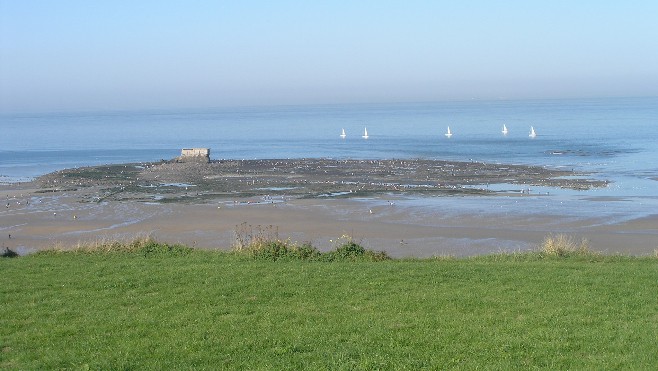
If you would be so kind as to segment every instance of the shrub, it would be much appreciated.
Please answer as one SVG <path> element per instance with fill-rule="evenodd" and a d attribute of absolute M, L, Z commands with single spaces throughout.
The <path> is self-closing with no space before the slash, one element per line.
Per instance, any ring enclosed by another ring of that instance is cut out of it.
<path fill-rule="evenodd" d="M 366 250 L 365 256 L 366 260 L 373 261 L 382 261 L 391 260 L 391 257 L 384 251 L 378 251 Z"/>
<path fill-rule="evenodd" d="M 540 252 L 546 255 L 553 256 L 558 256 L 562 257 L 575 254 L 580 255 L 584 255 L 591 254 L 588 241 L 584 238 L 577 242 L 572 235 L 558 234 L 556 235 L 550 235 L 545 237 L 540 247 Z"/>
<path fill-rule="evenodd" d="M 7 247 L 5 247 L 5 249 L 0 256 L 0 257 L 7 258 L 14 258 L 19 256 L 19 254 L 12 250 Z"/>
<path fill-rule="evenodd" d="M 381 261 L 391 259 L 386 253 L 366 250 L 363 246 L 353 241 L 352 237 L 344 235 L 335 241 L 337 246 L 334 251 L 322 253 L 308 242 L 299 245 L 288 240 L 279 240 L 278 235 L 278 229 L 272 225 L 265 227 L 248 225 L 246 222 L 236 226 L 235 233 L 235 242 L 233 251 L 239 254 L 245 253 L 254 258 L 274 261 L 281 260 L 303 260 L 326 261 L 351 260 Z"/>
<path fill-rule="evenodd" d="M 239 225 L 236 225 L 234 232 L 235 239 L 233 248 L 237 251 L 240 251 L 244 249 L 250 249 L 254 247 L 274 241 L 279 241 L 278 228 L 271 225 L 264 227 L 260 225 L 253 226 L 244 222 Z"/>
<path fill-rule="evenodd" d="M 308 241 L 299 246 L 293 244 L 289 250 L 289 255 L 294 258 L 302 260 L 314 260 L 318 258 L 322 253 L 316 248 L 312 246 Z"/>
<path fill-rule="evenodd" d="M 265 242 L 250 245 L 248 250 L 252 257 L 263 259 L 276 261 L 277 260 L 288 255 L 288 247 L 284 242 L 280 241 L 263 241 Z"/>
<path fill-rule="evenodd" d="M 274 240 L 271 241 L 262 241 L 239 250 L 233 250 L 239 253 L 248 253 L 252 258 L 276 261 L 281 259 L 292 260 L 316 260 L 323 254 L 309 243 L 298 245 L 288 241 Z"/>
<path fill-rule="evenodd" d="M 347 236 L 343 236 L 337 241 L 340 243 L 335 250 L 326 253 L 322 255 L 321 260 L 326 261 L 383 261 L 392 259 L 383 251 L 374 251 L 368 250 L 359 244 L 353 241 L 351 237 Z"/>
<path fill-rule="evenodd" d="M 192 252 L 193 248 L 178 244 L 172 245 L 158 242 L 150 237 L 139 237 L 127 242 L 115 240 L 100 240 L 79 244 L 72 249 L 68 249 L 64 248 L 60 245 L 56 245 L 53 249 L 39 252 L 36 254 L 56 254 L 68 251 L 73 253 L 86 254 L 124 253 L 140 254 L 144 256 L 161 255 L 185 255 Z"/>
<path fill-rule="evenodd" d="M 335 252 L 337 256 L 343 259 L 348 259 L 346 258 L 354 259 L 360 257 L 364 255 L 366 251 L 364 247 L 358 244 L 353 241 L 349 241 L 337 247 Z"/>
<path fill-rule="evenodd" d="M 189 247 L 179 244 L 170 245 L 168 244 L 159 243 L 153 240 L 150 240 L 142 244 L 135 247 L 135 251 L 145 256 L 156 255 L 186 255 L 191 253 L 193 249 Z"/>

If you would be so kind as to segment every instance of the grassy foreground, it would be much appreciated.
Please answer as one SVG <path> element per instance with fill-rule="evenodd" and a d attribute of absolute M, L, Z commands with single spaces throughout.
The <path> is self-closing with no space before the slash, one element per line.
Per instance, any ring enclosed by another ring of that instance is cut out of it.
<path fill-rule="evenodd" d="M 2 314 L 0 318 L 0 368 L 31 369 L 57 368 L 150 369 L 192 368 L 197 369 L 443 369 L 447 368 L 656 369 L 658 359 L 658 258 L 608 257 L 583 254 L 567 256 L 532 254 L 481 257 L 466 259 L 418 260 L 317 259 L 313 260 L 262 259 L 243 253 L 224 253 L 167 246 L 148 250 L 132 251 L 45 253 L 12 259 L 0 259 Z"/>

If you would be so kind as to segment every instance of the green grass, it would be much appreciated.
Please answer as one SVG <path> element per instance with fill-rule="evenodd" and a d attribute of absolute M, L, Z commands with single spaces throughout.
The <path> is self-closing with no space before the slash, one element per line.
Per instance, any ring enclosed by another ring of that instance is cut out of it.
<path fill-rule="evenodd" d="M 202 251 L 164 245 L 142 245 L 117 251 L 52 252 L 11 259 L 0 259 L 2 315 L 0 321 L 0 368 L 28 369 L 77 368 L 110 369 L 406 369 L 505 369 L 518 368 L 571 369 L 656 369 L 658 360 L 658 259 L 582 254 L 563 257 L 539 253 L 490 256 L 466 259 L 368 261 L 349 259 L 337 261 L 277 260 L 258 259 L 248 254 Z"/>

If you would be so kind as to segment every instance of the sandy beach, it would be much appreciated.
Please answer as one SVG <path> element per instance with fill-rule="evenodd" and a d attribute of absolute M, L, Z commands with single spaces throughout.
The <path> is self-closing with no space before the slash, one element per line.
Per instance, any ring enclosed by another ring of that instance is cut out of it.
<path fill-rule="evenodd" d="M 252 230 L 267 229 L 269 234 L 296 242 L 310 242 L 322 250 L 331 249 L 342 235 L 349 235 L 369 249 L 385 251 L 394 257 L 465 256 L 506 251 L 522 251 L 536 248 L 547 234 L 564 233 L 588 239 L 592 249 L 606 253 L 618 253 L 638 255 L 651 254 L 658 246 L 658 215 L 616 223 L 594 218 L 574 220 L 560 215 L 489 211 L 481 213 L 470 210 L 458 211 L 425 206 L 422 198 L 402 192 L 374 192 L 346 197 L 293 197 L 274 192 L 272 187 L 253 195 L 253 189 L 229 196 L 209 198 L 204 193 L 222 194 L 223 190 L 204 188 L 199 192 L 194 184 L 176 184 L 177 193 L 168 188 L 156 194 L 151 193 L 156 187 L 142 187 L 145 191 L 139 195 L 133 190 L 120 197 L 111 191 L 108 183 L 100 182 L 74 187 L 69 183 L 58 188 L 48 187 L 42 179 L 35 182 L 0 186 L 4 202 L 0 215 L 0 238 L 2 246 L 23 254 L 50 248 L 72 248 L 79 244 L 104 240 L 128 240 L 142 236 L 150 236 L 158 240 L 209 249 L 230 249 L 235 242 L 236 232 L 246 228 Z M 177 202 L 164 202 L 160 194 L 175 198 Z M 429 200 L 456 196 L 425 196 Z M 250 174 L 256 184 L 264 179 Z M 49 182 L 58 181 L 51 175 L 44 178 Z M 507 202 L 513 202 L 509 197 L 523 197 L 523 195 L 507 195 Z M 68 175 L 72 183 L 81 181 Z M 404 181 L 413 183 L 413 179 L 407 177 Z M 165 182 L 181 180 L 166 178 Z"/>

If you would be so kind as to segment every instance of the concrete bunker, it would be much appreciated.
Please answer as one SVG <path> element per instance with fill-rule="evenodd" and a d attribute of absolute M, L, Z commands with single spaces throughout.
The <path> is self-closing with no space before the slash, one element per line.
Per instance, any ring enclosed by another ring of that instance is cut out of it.
<path fill-rule="evenodd" d="M 210 148 L 183 148 L 181 151 L 181 155 L 178 159 L 178 161 L 183 162 L 206 162 L 206 163 L 210 161 Z"/>

